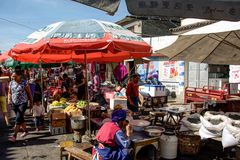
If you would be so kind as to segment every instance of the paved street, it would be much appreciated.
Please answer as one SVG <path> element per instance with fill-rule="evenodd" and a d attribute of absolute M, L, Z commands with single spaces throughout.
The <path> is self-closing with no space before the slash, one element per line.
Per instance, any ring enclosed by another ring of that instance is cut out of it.
<path fill-rule="evenodd" d="M 32 117 L 28 116 L 26 116 L 28 126 L 30 133 L 29 135 L 24 138 L 20 138 L 20 135 L 17 139 L 17 143 L 12 143 L 8 141 L 8 136 L 13 134 L 11 129 L 7 129 L 3 123 L 2 118 L 0 121 L 0 154 L 0 160 L 43 160 L 41 159 L 48 160 L 58 160 L 60 155 L 59 148 L 59 142 L 63 140 L 71 139 L 71 135 L 62 135 L 52 136 L 48 131 L 48 125 L 46 125 L 46 127 L 44 131 L 40 131 L 38 132 L 33 128 L 34 124 L 32 120 Z"/>

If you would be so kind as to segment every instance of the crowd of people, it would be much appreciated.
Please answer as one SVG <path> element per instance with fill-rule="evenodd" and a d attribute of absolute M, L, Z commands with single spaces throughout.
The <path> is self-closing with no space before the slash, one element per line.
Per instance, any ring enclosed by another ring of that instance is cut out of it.
<path fill-rule="evenodd" d="M 1 76 L 0 85 L 0 103 L 3 116 L 7 127 L 12 128 L 13 127 L 14 131 L 13 135 L 8 139 L 13 142 L 16 141 L 19 130 L 23 131 L 20 137 L 25 137 L 28 133 L 28 132 L 24 118 L 25 111 L 29 108 L 30 112 L 33 114 L 35 125 L 37 131 L 42 129 L 44 125 L 44 116 L 46 109 L 42 103 L 42 99 L 45 93 L 49 93 L 49 83 L 56 89 L 61 91 L 55 93 L 60 97 L 71 98 L 69 97 L 76 94 L 76 99 L 80 100 L 85 99 L 85 87 L 86 83 L 84 75 L 84 69 L 83 67 L 76 69 L 72 78 L 68 77 L 67 70 L 60 69 L 60 74 L 54 74 L 52 70 L 47 70 L 47 76 L 43 77 L 43 81 L 41 83 L 40 73 L 36 74 L 36 69 L 31 69 L 21 70 L 21 67 L 18 66 L 11 70 L 0 68 L 0 78 Z M 15 121 L 14 127 L 10 124 L 9 119 L 10 108 L 14 111 L 16 116 Z"/>

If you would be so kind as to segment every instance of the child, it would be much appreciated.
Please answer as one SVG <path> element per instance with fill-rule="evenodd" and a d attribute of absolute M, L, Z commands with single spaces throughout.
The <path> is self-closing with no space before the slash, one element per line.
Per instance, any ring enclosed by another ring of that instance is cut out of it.
<path fill-rule="evenodd" d="M 42 106 L 40 101 L 37 101 L 33 107 L 33 114 L 35 122 L 36 131 L 40 131 L 38 130 L 43 129 L 44 125 L 44 118 L 45 108 Z"/>

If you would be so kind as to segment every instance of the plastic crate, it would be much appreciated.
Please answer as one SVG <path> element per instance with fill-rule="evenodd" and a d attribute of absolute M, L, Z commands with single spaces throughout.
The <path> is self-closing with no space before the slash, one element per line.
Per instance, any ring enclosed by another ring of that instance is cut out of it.
<path fill-rule="evenodd" d="M 64 134 L 66 133 L 66 127 L 55 127 L 49 126 L 49 130 L 51 134 L 51 135 L 55 135 Z"/>

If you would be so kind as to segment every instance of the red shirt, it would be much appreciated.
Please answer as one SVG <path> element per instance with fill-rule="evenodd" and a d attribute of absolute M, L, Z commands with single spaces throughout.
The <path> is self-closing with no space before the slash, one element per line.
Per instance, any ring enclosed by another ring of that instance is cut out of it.
<path fill-rule="evenodd" d="M 139 88 L 138 83 L 130 82 L 129 82 L 127 86 L 126 95 L 132 97 L 139 97 Z"/>

